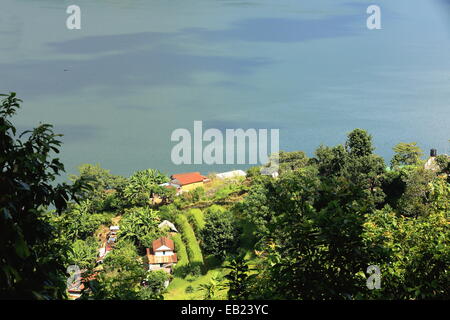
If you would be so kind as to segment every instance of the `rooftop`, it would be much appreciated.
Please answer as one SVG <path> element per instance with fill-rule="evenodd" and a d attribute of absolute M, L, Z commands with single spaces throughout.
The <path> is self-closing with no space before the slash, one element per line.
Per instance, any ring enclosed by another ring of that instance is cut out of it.
<path fill-rule="evenodd" d="M 187 173 L 175 174 L 170 177 L 174 180 L 176 180 L 173 182 L 180 184 L 181 186 L 190 184 L 195 183 L 202 182 L 207 178 L 199 173 L 200 172 L 189 172 L 191 173 Z"/>
<path fill-rule="evenodd" d="M 169 248 L 170 250 L 174 250 L 174 242 L 170 239 L 167 237 L 162 237 L 158 239 L 153 241 L 152 246 L 153 252 L 162 251 L 167 251 L 163 249 L 159 250 L 160 248 L 164 246 Z"/>

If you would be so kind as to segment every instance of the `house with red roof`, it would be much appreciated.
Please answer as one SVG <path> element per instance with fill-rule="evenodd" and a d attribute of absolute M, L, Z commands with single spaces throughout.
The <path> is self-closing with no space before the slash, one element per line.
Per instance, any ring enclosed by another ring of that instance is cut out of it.
<path fill-rule="evenodd" d="M 172 240 L 167 237 L 162 237 L 152 242 L 152 248 L 146 248 L 146 254 L 148 262 L 149 270 L 163 270 L 169 273 L 171 273 L 172 266 L 177 263 L 177 256 L 175 252 L 175 248 L 173 240 Z"/>
<path fill-rule="evenodd" d="M 178 185 L 181 190 L 181 192 L 184 192 L 193 190 L 198 187 L 202 187 L 204 183 L 205 182 L 209 181 L 208 178 L 202 175 L 198 172 L 188 172 L 190 173 L 185 173 L 175 174 L 171 176 L 171 184 L 174 185 Z"/>

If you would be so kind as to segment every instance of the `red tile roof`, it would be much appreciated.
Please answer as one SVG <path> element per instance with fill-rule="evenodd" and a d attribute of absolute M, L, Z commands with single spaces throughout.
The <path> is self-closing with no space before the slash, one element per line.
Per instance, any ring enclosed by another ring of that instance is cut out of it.
<path fill-rule="evenodd" d="M 171 176 L 171 178 L 178 181 L 181 186 L 199 182 L 203 182 L 206 178 L 207 177 L 203 176 L 198 172 L 191 172 L 189 173 L 175 174 Z"/>
<path fill-rule="evenodd" d="M 161 247 L 164 246 L 169 247 L 173 252 L 174 248 L 174 242 L 170 239 L 166 237 L 161 237 L 160 239 L 154 240 L 152 244 L 153 252 L 160 251 L 165 251 L 163 250 L 157 250 Z"/>

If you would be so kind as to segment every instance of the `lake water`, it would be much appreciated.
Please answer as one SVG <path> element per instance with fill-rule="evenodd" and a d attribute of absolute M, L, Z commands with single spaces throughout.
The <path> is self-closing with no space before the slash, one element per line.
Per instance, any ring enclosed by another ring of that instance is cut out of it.
<path fill-rule="evenodd" d="M 346 133 L 355 128 L 365 128 L 372 133 L 378 153 L 389 160 L 395 143 L 417 141 L 427 154 L 430 148 L 437 148 L 441 153 L 449 151 L 450 127 L 450 2 L 442 0 L 339 1 L 335 0 L 308 1 L 290 0 L 190 0 L 2 0 L 0 15 L 0 92 L 15 91 L 25 102 L 15 121 L 22 128 L 28 128 L 41 122 L 54 124 L 56 131 L 65 134 L 61 157 L 68 172 L 73 173 L 80 163 L 97 163 L 117 174 L 128 175 L 143 168 L 157 168 L 167 173 L 197 170 L 204 172 L 220 171 L 247 166 L 173 165 L 169 152 L 175 144 L 170 141 L 171 132 L 177 128 L 193 129 L 193 120 L 203 120 L 205 128 L 280 128 L 280 145 L 283 150 L 305 150 L 310 156 L 319 144 L 333 145 L 344 142 Z M 381 6 L 382 30 L 367 30 L 367 8 L 371 3 Z M 81 30 L 68 30 L 66 8 L 73 3 L 81 7 Z"/>

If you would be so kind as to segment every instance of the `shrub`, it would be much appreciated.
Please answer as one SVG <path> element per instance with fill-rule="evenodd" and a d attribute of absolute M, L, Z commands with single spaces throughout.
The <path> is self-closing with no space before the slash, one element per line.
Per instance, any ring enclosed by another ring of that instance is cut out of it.
<path fill-rule="evenodd" d="M 185 292 L 185 293 L 189 294 L 194 292 L 194 288 L 190 285 L 186 287 Z"/>
<path fill-rule="evenodd" d="M 159 213 L 161 220 L 165 220 L 174 221 L 175 218 L 178 212 L 178 211 L 177 207 L 173 204 L 168 204 L 170 205 L 165 205 L 160 207 L 159 209 Z"/>
<path fill-rule="evenodd" d="M 183 241 L 186 245 L 186 247 L 190 263 L 190 272 L 196 275 L 200 274 L 203 270 L 204 263 L 202 253 L 196 237 L 194 232 L 186 217 L 186 216 L 180 214 L 176 218 L 176 222 L 177 226 L 182 234 Z"/>

